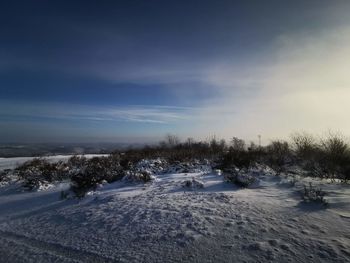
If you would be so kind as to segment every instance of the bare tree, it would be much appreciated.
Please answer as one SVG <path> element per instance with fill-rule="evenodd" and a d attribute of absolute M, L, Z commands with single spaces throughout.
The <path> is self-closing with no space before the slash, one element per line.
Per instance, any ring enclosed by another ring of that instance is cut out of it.
<path fill-rule="evenodd" d="M 174 147 L 180 144 L 180 140 L 178 136 L 171 134 L 167 134 L 165 138 L 165 140 L 166 144 L 170 147 Z"/>
<path fill-rule="evenodd" d="M 245 141 L 236 137 L 231 138 L 232 148 L 237 151 L 244 151 L 245 149 Z"/>

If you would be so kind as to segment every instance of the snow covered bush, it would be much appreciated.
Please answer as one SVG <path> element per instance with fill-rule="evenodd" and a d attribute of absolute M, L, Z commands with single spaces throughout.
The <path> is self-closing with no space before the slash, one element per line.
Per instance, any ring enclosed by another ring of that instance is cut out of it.
<path fill-rule="evenodd" d="M 298 181 L 296 177 L 297 176 L 293 176 L 289 179 L 288 183 L 289 181 L 290 186 L 294 187 Z"/>
<path fill-rule="evenodd" d="M 191 162 L 177 162 L 173 164 L 169 165 L 169 166 L 165 171 L 165 173 L 209 173 L 213 170 L 212 169 L 208 160 L 198 161 L 200 160 L 194 160 Z"/>
<path fill-rule="evenodd" d="M 135 150 L 129 150 L 129 151 L 121 153 L 120 158 L 120 164 L 122 167 L 122 168 L 126 170 L 129 169 L 138 162 L 143 159 L 143 153 L 139 151 Z"/>
<path fill-rule="evenodd" d="M 107 157 L 96 157 L 89 159 L 82 164 L 78 161 L 78 166 L 74 166 L 76 167 L 70 171 L 71 184 L 71 188 L 75 194 L 79 197 L 83 197 L 87 191 L 91 190 L 95 190 L 98 185 L 105 181 L 109 183 L 123 178 L 124 174 L 123 170 L 120 165 L 118 156 L 111 155 Z"/>
<path fill-rule="evenodd" d="M 2 171 L 0 171 L 0 186 L 5 185 L 7 185 L 13 178 L 14 180 L 13 175 L 13 171 L 10 169 L 6 169 Z"/>
<path fill-rule="evenodd" d="M 157 158 L 155 159 L 143 159 L 138 162 L 134 167 L 137 171 L 147 171 L 153 174 L 158 174 L 162 173 L 167 169 L 169 165 L 167 161 L 163 158 Z"/>
<path fill-rule="evenodd" d="M 89 190 L 95 190 L 103 182 L 111 183 L 111 182 L 123 179 L 124 181 L 137 182 L 148 182 L 154 179 L 153 175 L 162 172 L 167 164 L 165 160 L 159 158 L 150 160 L 141 159 L 140 161 L 136 162 L 138 159 L 137 154 L 127 157 L 117 154 L 113 154 L 107 157 L 96 157 L 87 160 L 85 159 L 74 158 L 71 163 L 70 175 L 71 179 L 71 188 L 78 197 L 83 197 Z"/>
<path fill-rule="evenodd" d="M 87 163 L 88 159 L 84 156 L 75 155 L 71 157 L 70 157 L 67 162 L 67 166 L 71 169 L 82 169 Z"/>
<path fill-rule="evenodd" d="M 0 171 L 0 182 L 5 181 L 3 180 L 7 179 L 8 175 L 11 170 L 2 170 L 4 171 Z"/>
<path fill-rule="evenodd" d="M 145 183 L 149 182 L 154 179 L 154 178 L 150 172 L 146 171 L 139 171 L 141 172 L 135 171 L 126 171 L 125 174 L 124 178 L 123 176 L 123 181 L 134 182 L 141 182 Z"/>
<path fill-rule="evenodd" d="M 256 179 L 256 178 L 249 174 L 239 174 L 235 179 L 235 184 L 241 187 L 248 187 L 254 183 L 255 183 Z"/>
<path fill-rule="evenodd" d="M 255 176 L 252 173 L 246 172 L 237 171 L 236 169 L 232 169 L 230 170 L 226 170 L 224 174 L 225 180 L 234 184 L 240 187 L 241 187 L 245 188 L 250 186 L 257 181 L 256 180 Z"/>
<path fill-rule="evenodd" d="M 200 181 L 194 178 L 190 179 L 189 179 L 182 182 L 182 186 L 187 188 L 194 189 L 199 189 L 204 188 L 204 186 L 203 182 Z"/>
<path fill-rule="evenodd" d="M 324 199 L 325 193 L 321 188 L 317 188 L 313 187 L 311 181 L 308 186 L 304 185 L 304 188 L 301 193 L 302 194 L 302 198 L 304 202 L 312 202 L 321 203 L 325 205 L 327 205 L 327 201 Z"/>
<path fill-rule="evenodd" d="M 154 159 L 143 159 L 138 162 L 134 165 L 130 166 L 128 170 L 125 170 L 123 180 L 131 182 L 148 182 L 154 179 L 154 175 L 164 173 L 168 168 L 168 161 L 163 158 L 158 158 Z"/>
<path fill-rule="evenodd" d="M 39 188 L 41 185 L 50 183 L 56 181 L 60 181 L 68 177 L 65 171 L 66 166 L 63 162 L 51 163 L 48 160 L 40 158 L 36 158 L 26 162 L 15 169 L 16 174 L 23 182 L 24 187 L 30 190 Z"/>

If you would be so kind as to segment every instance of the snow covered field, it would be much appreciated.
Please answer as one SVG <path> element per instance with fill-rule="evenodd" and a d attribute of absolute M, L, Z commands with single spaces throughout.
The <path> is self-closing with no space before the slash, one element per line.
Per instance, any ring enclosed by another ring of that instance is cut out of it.
<path fill-rule="evenodd" d="M 204 167 L 201 171 L 186 173 L 170 173 L 156 175 L 152 182 L 144 184 L 121 181 L 101 186 L 96 192 L 91 192 L 83 199 L 60 199 L 60 192 L 69 188 L 69 182 L 60 183 L 49 189 L 36 192 L 22 192 L 15 183 L 0 188 L 0 262 L 350 262 L 350 185 L 298 178 L 294 186 L 289 177 L 275 176 L 268 168 L 256 171 L 258 182 L 248 189 L 239 188 L 230 183 L 224 182 L 223 176 Z M 311 180 L 327 193 L 326 198 L 329 203 L 327 210 L 320 204 L 302 204 L 299 190 Z M 198 187 L 192 188 L 184 187 L 184 181 L 193 179 L 204 184 L 202 188 Z M 10 168 L 11 159 L 0 159 L 0 167 Z"/>

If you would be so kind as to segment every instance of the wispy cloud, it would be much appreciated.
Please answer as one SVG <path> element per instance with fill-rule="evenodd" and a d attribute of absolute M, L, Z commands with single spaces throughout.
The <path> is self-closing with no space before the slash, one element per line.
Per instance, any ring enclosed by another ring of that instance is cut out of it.
<path fill-rule="evenodd" d="M 10 101 L 1 101 L 0 112 L 0 118 L 14 117 L 21 118 L 42 118 L 68 120 L 80 120 L 101 122 L 105 121 L 110 122 L 134 122 L 143 123 L 168 124 L 183 120 L 188 119 L 188 112 L 192 110 L 192 108 L 185 107 L 163 106 L 155 106 L 135 105 L 119 107 L 103 107 L 66 104 L 30 103 L 22 103 Z"/>

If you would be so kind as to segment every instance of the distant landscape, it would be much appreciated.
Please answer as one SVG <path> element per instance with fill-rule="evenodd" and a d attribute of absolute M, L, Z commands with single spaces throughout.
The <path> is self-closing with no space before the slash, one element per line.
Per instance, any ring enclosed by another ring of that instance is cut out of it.
<path fill-rule="evenodd" d="M 130 147 L 140 147 L 144 144 L 115 143 L 46 143 L 42 144 L 38 143 L 25 144 L 13 143 L 9 143 L 5 144 L 0 144 L 0 158 L 17 157 L 32 157 L 57 155 L 78 154 L 103 154 L 110 153 L 116 150 L 124 149 Z"/>

